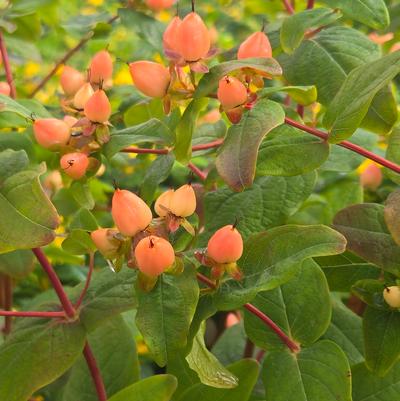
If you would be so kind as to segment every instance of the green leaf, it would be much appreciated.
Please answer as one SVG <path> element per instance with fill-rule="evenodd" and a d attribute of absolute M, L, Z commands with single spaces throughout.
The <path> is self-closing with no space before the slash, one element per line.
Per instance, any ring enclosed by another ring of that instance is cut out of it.
<path fill-rule="evenodd" d="M 0 364 L 2 368 L 0 372 L 0 399 L 10 401 L 26 401 L 35 391 L 58 378 L 72 365 L 82 352 L 85 342 L 85 330 L 79 321 L 71 322 L 41 319 L 32 319 L 26 318 L 19 322 L 13 333 L 0 347 Z"/>
<path fill-rule="evenodd" d="M 142 380 L 122 390 L 107 400 L 109 401 L 170 401 L 171 398 L 177 386 L 177 380 L 174 376 L 166 374 L 156 375 Z"/>
<path fill-rule="evenodd" d="M 314 187 L 317 175 L 313 172 L 305 175 L 293 177 L 264 177 L 256 179 L 252 187 L 241 193 L 232 192 L 229 188 L 221 188 L 205 195 L 205 225 L 206 229 L 201 241 L 202 245 L 206 245 L 206 240 L 218 229 L 224 225 L 231 224 L 238 218 L 238 228 L 245 240 L 251 235 L 287 222 L 288 217 L 296 211 L 304 200 L 308 198 Z"/>
<path fill-rule="evenodd" d="M 377 279 L 364 279 L 359 280 L 353 285 L 351 289 L 353 293 L 365 303 L 370 306 L 378 309 L 385 310 L 390 310 L 390 308 L 384 300 L 383 296 L 383 292 L 385 288 L 385 283 Z"/>
<path fill-rule="evenodd" d="M 219 361 L 225 365 L 231 363 L 233 363 L 243 357 L 243 351 L 245 348 L 247 338 L 246 333 L 244 329 L 243 322 L 239 322 L 239 323 L 225 329 L 224 331 L 218 338 L 212 349 L 212 353 L 216 356 Z"/>
<path fill-rule="evenodd" d="M 286 351 L 282 352 L 276 351 L 267 354 L 264 360 L 262 372 L 262 378 L 266 392 L 266 401 L 339 401 L 351 401 L 351 377 L 349 364 L 343 351 L 335 344 L 330 341 L 324 340 L 318 342 L 311 347 L 302 349 L 296 356 Z"/>
<path fill-rule="evenodd" d="M 147 203 L 151 203 L 154 199 L 155 194 L 159 184 L 166 180 L 170 173 L 174 164 L 175 158 L 171 153 L 167 155 L 162 155 L 156 158 L 148 168 L 145 173 L 141 187 L 140 194 L 142 199 L 146 201 Z"/>
<path fill-rule="evenodd" d="M 205 108 L 208 103 L 208 99 L 201 98 L 203 99 L 193 99 L 187 107 L 180 120 L 176 129 L 176 142 L 174 152 L 177 160 L 183 164 L 187 164 L 191 160 L 192 150 L 191 146 L 192 142 L 192 138 L 195 127 L 200 111 Z"/>
<path fill-rule="evenodd" d="M 0 253 L 8 252 L 16 249 L 33 248 L 42 246 L 51 242 L 55 236 L 54 229 L 59 225 L 59 219 L 56 210 L 48 198 L 43 191 L 39 181 L 39 176 L 45 172 L 44 164 L 37 169 L 21 171 L 7 178 L 2 184 L 0 191 Z"/>
<path fill-rule="evenodd" d="M 375 95 L 381 90 L 385 88 L 400 71 L 400 52 L 394 52 L 375 61 L 370 62 L 359 67 L 350 72 L 342 86 L 329 106 L 324 118 L 324 125 L 330 130 L 329 141 L 333 143 L 337 143 L 351 136 L 354 131 L 359 127 L 369 108 Z"/>
<path fill-rule="evenodd" d="M 390 21 L 389 13 L 384 1 L 385 0 L 322 0 L 322 2 L 332 7 L 336 7 L 342 10 L 345 16 L 362 23 L 374 29 L 381 29 L 387 27 Z"/>
<path fill-rule="evenodd" d="M 88 183 L 84 183 L 76 181 L 74 181 L 71 186 L 70 189 L 71 192 L 73 197 L 80 206 L 90 210 L 94 208 L 95 204 L 95 202 L 90 190 Z"/>
<path fill-rule="evenodd" d="M 213 296 L 214 305 L 221 310 L 228 310 L 240 307 L 245 303 L 250 301 L 261 291 L 267 291 L 273 289 L 289 280 L 300 270 L 302 262 L 310 257 L 323 256 L 341 253 L 345 250 L 346 241 L 342 235 L 328 227 L 320 225 L 310 226 L 301 226 L 288 225 L 274 228 L 266 232 L 251 236 L 245 243 L 244 252 L 238 264 L 243 273 L 243 278 L 240 282 L 229 278 L 222 282 Z"/>
<path fill-rule="evenodd" d="M 9 149 L 0 152 L 0 184 L 2 184 L 6 179 L 15 174 L 23 170 L 28 166 L 29 162 L 28 156 L 24 150 L 16 151 Z"/>
<path fill-rule="evenodd" d="M 283 50 L 287 53 L 291 54 L 300 44 L 307 30 L 317 28 L 328 25 L 334 22 L 342 16 L 339 10 L 335 9 L 321 8 L 317 8 L 309 10 L 296 13 L 284 19 L 280 32 L 280 39 Z"/>
<path fill-rule="evenodd" d="M 395 127 L 392 132 L 389 138 L 386 153 L 386 158 L 389 160 L 394 162 L 398 164 L 400 163 L 400 128 Z M 392 170 L 385 168 L 385 174 L 394 182 L 400 186 L 400 176 L 397 172 L 393 172 Z"/>
<path fill-rule="evenodd" d="M 305 346 L 310 345 L 320 338 L 326 331 L 331 319 L 331 303 L 327 281 L 320 267 L 313 261 L 309 259 L 304 262 L 294 277 L 284 284 L 270 291 L 259 292 L 253 300 L 252 304 L 266 314 L 294 341 Z M 251 341 L 258 346 L 269 351 L 277 349 L 285 349 L 286 345 L 257 317 L 245 310 L 244 316 L 245 330 Z"/>
<path fill-rule="evenodd" d="M 259 370 L 259 365 L 255 360 L 249 359 L 243 359 L 227 367 L 228 370 L 238 377 L 239 382 L 238 386 L 230 390 L 214 388 L 203 384 L 197 384 L 185 391 L 178 399 L 180 401 L 202 400 L 207 401 L 246 401 L 249 399 L 252 390 L 257 381 Z"/>
<path fill-rule="evenodd" d="M 2 94 L 0 94 L 0 113 L 7 112 L 11 112 L 16 114 L 22 117 L 27 119 L 31 118 L 31 111 L 10 97 Z"/>
<path fill-rule="evenodd" d="M 355 366 L 352 370 L 353 384 L 353 401 L 397 401 L 400 390 L 400 363 L 397 363 L 393 369 L 383 378 L 379 377 L 367 369 L 364 363 Z"/>
<path fill-rule="evenodd" d="M 18 279 L 24 278 L 26 276 L 31 273 L 34 267 L 34 256 L 31 250 L 19 250 L 8 253 L 0 254 L 0 273 L 3 273 L 13 278 Z"/>
<path fill-rule="evenodd" d="M 96 230 L 98 227 L 97 221 L 93 215 L 89 210 L 85 208 L 80 208 L 72 218 L 70 223 L 69 226 L 70 229 L 80 229 L 90 231 Z"/>
<path fill-rule="evenodd" d="M 384 206 L 379 204 L 367 204 L 355 205 L 345 208 L 336 215 L 334 219 L 334 228 L 343 234 L 346 238 L 348 242 L 347 249 L 364 259 L 396 275 L 400 275 L 400 247 L 395 244 L 386 226 L 384 219 Z"/>
<path fill-rule="evenodd" d="M 394 241 L 400 246 L 400 190 L 396 190 L 388 196 L 385 204 L 384 211 L 384 216 L 385 222 L 391 234 Z"/>
<path fill-rule="evenodd" d="M 279 92 L 284 92 L 290 95 L 295 102 L 305 106 L 309 105 L 313 103 L 317 100 L 317 91 L 315 86 L 311 85 L 312 86 L 293 86 L 271 87 L 265 88 L 258 92 L 257 94 L 259 98 L 268 97 L 272 94 Z"/>
<path fill-rule="evenodd" d="M 213 354 L 209 352 L 204 342 L 204 330 L 200 328 L 194 339 L 192 348 L 186 359 L 191 369 L 195 371 L 199 377 L 200 380 L 204 385 L 220 389 L 231 389 L 238 386 L 238 378 L 221 364 Z"/>
<path fill-rule="evenodd" d="M 139 303 L 136 318 L 136 323 L 154 359 L 159 366 L 166 366 L 168 358 L 176 352 L 186 347 L 189 328 L 195 311 L 199 295 L 199 290 L 193 267 L 186 265 L 183 273 L 179 275 L 161 275 L 154 289 L 150 292 L 144 292 L 138 288 L 137 293 Z"/>
<path fill-rule="evenodd" d="M 306 173 L 316 169 L 326 161 L 329 155 L 329 145 L 327 142 L 303 133 L 297 129 L 287 125 L 281 125 L 270 132 L 261 144 L 259 149 L 256 170 L 258 176 L 268 175 L 287 176 L 292 176 Z"/>
<path fill-rule="evenodd" d="M 230 72 L 244 68 L 252 68 L 267 74 L 270 76 L 278 76 L 282 74 L 282 70 L 278 62 L 272 58 L 249 58 L 245 59 L 230 61 L 218 64 L 212 67 L 209 72 L 203 76 L 199 83 L 194 95 L 195 98 L 202 98 L 216 92 L 219 80 Z"/>
<path fill-rule="evenodd" d="M 135 270 L 124 268 L 119 273 L 115 273 L 106 268 L 99 272 L 95 272 L 90 285 L 82 302 L 80 310 L 80 319 L 88 332 L 92 331 L 99 326 L 112 317 L 126 311 L 136 308 L 138 304 L 135 289 L 135 285 L 137 274 Z M 84 286 L 84 282 L 74 289 L 73 295 L 73 299 L 77 299 L 81 293 Z"/>
<path fill-rule="evenodd" d="M 169 143 L 170 139 L 170 133 L 168 128 L 164 123 L 159 120 L 152 118 L 146 122 L 133 126 L 112 132 L 109 142 L 103 147 L 105 156 L 109 159 L 122 149 L 128 146 L 145 142 L 156 143 Z"/>
<path fill-rule="evenodd" d="M 227 127 L 225 122 L 222 119 L 213 124 L 207 123 L 202 124 L 196 128 L 193 134 L 192 142 L 192 146 L 196 145 L 209 143 L 224 137 L 227 131 Z M 205 153 L 214 152 L 216 149 L 210 149 L 212 150 L 196 151 L 195 155 L 197 156 L 201 155 Z"/>
<path fill-rule="evenodd" d="M 89 344 L 96 358 L 97 364 L 101 372 L 102 377 L 108 397 L 110 397 L 139 379 L 139 375 L 138 358 L 136 350 L 136 345 L 131 331 L 121 316 L 116 316 L 106 322 L 90 335 L 88 337 Z M 79 400 L 80 401 L 98 401 L 98 397 L 94 386 L 93 381 L 85 360 L 82 355 L 68 373 L 68 379 L 62 390 L 62 395 L 59 401 Z"/>
<path fill-rule="evenodd" d="M 262 98 L 256 105 L 256 106 L 244 114 L 239 124 L 231 126 L 228 131 L 227 136 L 221 148 L 216 161 L 216 166 L 219 174 L 230 187 L 236 191 L 242 191 L 253 184 L 255 173 L 258 149 L 264 136 L 269 133 L 272 129 L 284 123 L 284 113 L 282 107 L 276 103 Z"/>
<path fill-rule="evenodd" d="M 351 366 L 364 361 L 363 351 L 364 353 L 364 346 L 362 332 L 362 319 L 348 308 L 342 303 L 342 302 L 334 300 L 333 304 L 332 313 L 332 320 L 326 332 L 323 337 L 323 339 L 330 340 L 336 343 L 345 353 Z"/>
<path fill-rule="evenodd" d="M 68 235 L 66 239 L 62 243 L 62 247 L 65 251 L 74 255 L 81 255 L 96 251 L 96 247 L 93 242 L 89 234 L 86 230 L 80 229 L 73 229 Z"/>
<path fill-rule="evenodd" d="M 377 310 L 368 306 L 363 317 L 363 327 L 365 347 L 366 363 L 367 367 L 379 376 L 384 376 L 393 366 L 399 360 L 400 352 L 400 338 L 398 334 L 400 330 L 400 314 L 396 311 L 387 311 Z"/>

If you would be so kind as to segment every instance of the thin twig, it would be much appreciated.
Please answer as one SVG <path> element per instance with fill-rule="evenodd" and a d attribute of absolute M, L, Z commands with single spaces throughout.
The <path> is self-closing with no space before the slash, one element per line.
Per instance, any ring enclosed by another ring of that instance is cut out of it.
<path fill-rule="evenodd" d="M 94 382 L 99 401 L 107 401 L 107 396 L 103 380 L 102 381 L 101 373 L 99 369 L 95 358 L 88 343 L 86 342 L 83 353 L 85 358 L 93 380 Z"/>
<path fill-rule="evenodd" d="M 120 152 L 125 153 L 147 154 L 157 154 L 162 155 L 167 154 L 169 153 L 169 149 L 159 149 L 145 148 L 129 147 L 131 148 L 126 148 L 121 150 Z"/>
<path fill-rule="evenodd" d="M 60 66 L 64 64 L 77 52 L 91 39 L 94 33 L 93 31 L 90 31 L 78 42 L 76 46 L 70 49 L 62 58 L 57 61 L 55 65 L 50 72 L 46 75 L 29 95 L 28 97 L 31 98 L 35 96 L 46 84 L 58 70 Z M 119 16 L 114 16 L 107 21 L 108 24 L 110 24 L 116 20 Z"/>
<path fill-rule="evenodd" d="M 86 280 L 85 285 L 74 307 L 76 311 L 77 310 L 78 310 L 81 305 L 89 287 L 94 268 L 94 254 L 92 251 L 89 256 L 89 268 Z"/>
<path fill-rule="evenodd" d="M 286 11 L 290 14 L 294 14 L 295 12 L 295 11 L 289 0 L 283 0 L 283 4 L 286 9 Z"/>
<path fill-rule="evenodd" d="M 4 287 L 5 301 L 4 308 L 7 312 L 12 310 L 13 298 L 13 294 L 12 281 L 11 277 L 10 277 L 6 275 L 4 277 L 4 282 L 3 280 Z M 12 325 L 12 318 L 11 316 L 3 315 L 7 317 L 5 317 L 5 322 L 3 330 L 4 335 L 6 336 L 11 333 Z"/>
<path fill-rule="evenodd" d="M 11 69 L 10 62 L 6 46 L 4 39 L 3 33 L 0 29 L 0 51 L 2 58 L 4 66 L 6 77 L 7 82 L 10 88 L 10 97 L 14 99 L 16 98 L 16 90 Z"/>
<path fill-rule="evenodd" d="M 203 172 L 203 171 L 191 162 L 188 163 L 188 168 L 196 175 L 201 179 L 199 180 L 205 181 L 207 177 L 207 173 Z"/>
<path fill-rule="evenodd" d="M 6 311 L 0 310 L 0 316 L 15 317 L 26 317 L 47 318 L 64 318 L 65 316 L 65 312 L 59 312 L 55 311 L 51 312 L 31 311 Z"/>

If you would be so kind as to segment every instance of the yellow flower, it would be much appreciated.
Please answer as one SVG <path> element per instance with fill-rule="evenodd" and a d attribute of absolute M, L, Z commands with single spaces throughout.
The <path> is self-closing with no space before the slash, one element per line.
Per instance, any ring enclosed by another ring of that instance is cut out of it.
<path fill-rule="evenodd" d="M 88 0 L 88 3 L 91 5 L 95 6 L 99 6 L 103 4 L 104 2 L 104 0 Z"/>
<path fill-rule="evenodd" d="M 36 75 L 40 70 L 41 67 L 40 64 L 30 61 L 28 61 L 25 65 L 25 69 L 24 74 L 26 78 L 29 78 Z"/>
<path fill-rule="evenodd" d="M 132 84 L 132 80 L 131 76 L 129 72 L 126 68 L 124 68 L 117 72 L 117 73 L 113 81 L 115 85 L 121 85 Z"/>

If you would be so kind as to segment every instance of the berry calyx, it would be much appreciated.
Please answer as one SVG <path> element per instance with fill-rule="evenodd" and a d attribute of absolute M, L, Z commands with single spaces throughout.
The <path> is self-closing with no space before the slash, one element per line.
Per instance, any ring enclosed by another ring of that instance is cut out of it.
<path fill-rule="evenodd" d="M 196 208 L 196 197 L 192 185 L 188 184 L 185 184 L 172 193 L 170 200 L 169 208 L 174 215 L 178 217 L 187 217 L 191 215 L 195 212 Z"/>
<path fill-rule="evenodd" d="M 137 88 L 140 91 L 148 97 L 163 98 L 166 94 L 170 83 L 171 77 L 168 69 L 159 63 L 148 61 L 139 61 L 128 64 L 134 84 Z"/>
<path fill-rule="evenodd" d="M 113 196 L 112 203 L 112 217 L 118 229 L 123 235 L 132 237 L 133 236 L 147 228 L 152 219 L 152 214 L 150 209 L 142 199 L 133 193 L 127 190 L 116 189 Z"/>
<path fill-rule="evenodd" d="M 179 16 L 175 16 L 171 21 L 164 32 L 163 37 L 163 47 L 165 52 L 167 53 L 172 52 L 177 54 L 178 56 L 179 52 L 178 43 L 177 41 L 178 31 L 182 21 Z"/>
<path fill-rule="evenodd" d="M 174 250 L 171 244 L 165 239 L 155 236 L 149 236 L 140 240 L 135 249 L 135 257 L 138 268 L 143 273 L 148 276 L 158 276 L 174 264 L 175 258 Z"/>
<path fill-rule="evenodd" d="M 386 287 L 383 291 L 383 296 L 386 303 L 390 306 L 394 308 L 400 308 L 400 287 L 398 286 L 389 286 L 391 287 Z"/>
<path fill-rule="evenodd" d="M 237 58 L 240 59 L 256 57 L 263 58 L 272 58 L 272 49 L 269 40 L 267 36 L 264 32 L 259 32 L 254 33 L 247 38 L 240 46 L 238 51 Z"/>
<path fill-rule="evenodd" d="M 170 209 L 171 200 L 174 193 L 174 189 L 169 189 L 160 195 L 157 199 L 154 206 L 155 211 L 159 217 L 165 217 Z"/>
<path fill-rule="evenodd" d="M 234 108 L 243 104 L 247 101 L 247 89 L 241 81 L 234 77 L 226 76 L 219 81 L 217 96 L 220 102 L 224 109 L 229 110 Z"/>
<path fill-rule="evenodd" d="M 242 256 L 243 250 L 243 241 L 241 235 L 237 229 L 232 225 L 228 225 L 221 228 L 215 232 L 208 242 L 207 249 L 207 255 L 218 264 L 228 264 L 235 263 Z"/>
<path fill-rule="evenodd" d="M 94 93 L 93 89 L 90 83 L 85 83 L 76 93 L 74 97 L 73 102 L 74 107 L 78 110 L 83 110 L 86 103 L 91 97 Z"/>
<path fill-rule="evenodd" d="M 175 2 L 175 0 L 146 0 L 146 5 L 153 10 L 158 11 L 168 8 L 170 8 Z"/>
<path fill-rule="evenodd" d="M 66 114 L 62 120 L 66 122 L 68 126 L 72 128 L 78 121 L 78 119 L 72 116 L 67 115 Z"/>
<path fill-rule="evenodd" d="M 9 96 L 11 91 L 10 85 L 6 82 L 2 81 L 1 83 L 0 81 L 0 94 L 2 94 L 6 96 Z"/>
<path fill-rule="evenodd" d="M 113 63 L 110 55 L 108 51 L 102 50 L 95 54 L 92 59 L 89 67 L 90 75 L 89 73 L 91 83 L 97 85 L 101 84 L 102 82 L 106 82 L 112 78 L 113 68 Z"/>
<path fill-rule="evenodd" d="M 70 138 L 70 128 L 65 121 L 54 118 L 46 118 L 44 119 L 38 119 L 34 121 L 33 126 L 34 135 L 37 142 L 43 147 L 52 150 L 58 150 L 62 146 L 66 145 Z"/>
<path fill-rule="evenodd" d="M 102 123 L 107 122 L 111 114 L 111 105 L 107 96 L 103 89 L 97 89 L 94 93 L 89 99 L 86 103 L 84 107 L 84 114 L 89 120 L 93 122 Z"/>
<path fill-rule="evenodd" d="M 80 179 L 84 176 L 89 165 L 89 160 L 87 155 L 83 153 L 73 152 L 75 153 L 69 153 L 62 156 L 60 160 L 60 165 L 63 170 L 67 175 L 76 180 Z"/>
<path fill-rule="evenodd" d="M 195 12 L 191 12 L 183 19 L 177 31 L 177 44 L 179 52 L 186 61 L 191 62 L 197 61 L 203 58 L 208 54 L 211 45 L 211 41 L 209 32 L 201 17 Z"/>
<path fill-rule="evenodd" d="M 66 65 L 64 67 L 60 77 L 60 83 L 62 88 L 64 92 L 68 97 L 73 95 L 85 84 L 85 79 L 83 74 L 77 70 L 71 67 Z"/>
<path fill-rule="evenodd" d="M 118 234 L 118 231 L 114 229 L 102 228 L 96 230 L 91 233 L 91 238 L 99 251 L 105 258 L 109 259 L 113 259 L 117 257 L 121 245 L 121 241 L 115 238 L 115 235 Z"/>

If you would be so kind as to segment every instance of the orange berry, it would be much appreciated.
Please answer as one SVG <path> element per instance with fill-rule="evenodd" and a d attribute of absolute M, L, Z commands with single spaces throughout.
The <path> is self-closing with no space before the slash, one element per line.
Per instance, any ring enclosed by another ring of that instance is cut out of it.
<path fill-rule="evenodd" d="M 90 76 L 90 82 L 99 85 L 102 81 L 105 82 L 112 78 L 113 68 L 113 63 L 110 55 L 108 51 L 102 50 L 95 54 L 92 59 L 89 67 L 90 71 L 89 78 Z"/>
<path fill-rule="evenodd" d="M 151 61 L 138 61 L 129 64 L 129 67 L 132 78 L 137 89 L 147 96 L 158 98 L 163 98 L 166 94 L 170 83 L 171 77 L 168 69 L 162 65 Z"/>
<path fill-rule="evenodd" d="M 87 154 L 74 152 L 75 153 L 71 153 L 65 154 L 61 157 L 60 161 L 60 165 L 63 170 L 67 175 L 76 180 L 82 178 L 85 174 L 89 164 L 89 160 Z"/>
<path fill-rule="evenodd" d="M 175 3 L 175 0 L 146 0 L 146 3 L 148 7 L 156 11 L 159 11 L 164 9 L 169 8 Z"/>
<path fill-rule="evenodd" d="M 67 96 L 72 96 L 84 85 L 85 79 L 83 74 L 77 70 L 71 67 L 66 65 L 63 69 L 62 73 L 60 77 L 60 83 L 62 88 L 64 92 Z"/>
<path fill-rule="evenodd" d="M 118 232 L 116 229 L 101 228 L 96 230 L 91 233 L 91 238 L 95 245 L 102 255 L 108 259 L 113 259 L 118 255 L 118 251 L 120 247 L 121 243 L 119 240 L 114 237 Z"/>
<path fill-rule="evenodd" d="M 85 116 L 91 121 L 101 123 L 107 122 L 111 114 L 111 105 L 106 94 L 103 89 L 97 89 L 94 93 L 85 104 L 84 109 Z"/>
<path fill-rule="evenodd" d="M 221 228 L 215 232 L 208 242 L 207 251 L 208 256 L 216 262 L 222 264 L 229 263 L 233 263 L 237 261 L 242 256 L 243 250 L 243 241 L 241 235 L 237 229 L 233 225 L 228 225 Z"/>
<path fill-rule="evenodd" d="M 0 81 L 0 94 L 2 94 L 6 96 L 9 96 L 11 91 L 10 85 L 6 82 L 2 81 L 1 83 Z"/>
<path fill-rule="evenodd" d="M 164 32 L 163 37 L 163 47 L 165 51 L 172 51 L 179 54 L 179 50 L 177 41 L 178 31 L 182 21 L 179 17 L 180 16 L 175 16 L 171 21 Z"/>
<path fill-rule="evenodd" d="M 190 184 L 185 184 L 179 188 L 175 191 L 173 193 L 170 200 L 170 209 L 172 213 L 176 216 L 181 217 L 187 217 L 191 215 L 195 212 L 196 206 L 196 197 L 193 188 Z"/>
<path fill-rule="evenodd" d="M 381 185 L 383 178 L 382 170 L 375 164 L 369 164 L 365 169 L 360 175 L 360 182 L 363 187 L 373 190 L 375 190 Z"/>
<path fill-rule="evenodd" d="M 79 110 L 83 110 L 86 103 L 91 97 L 94 93 L 93 89 L 90 83 L 85 83 L 76 93 L 73 100 L 73 104 L 75 108 Z"/>
<path fill-rule="evenodd" d="M 228 328 L 229 328 L 241 322 L 237 314 L 232 312 L 231 312 L 227 314 L 226 318 L 225 327 Z"/>
<path fill-rule="evenodd" d="M 220 80 L 217 93 L 218 98 L 224 108 L 228 110 L 232 109 L 243 104 L 247 101 L 247 89 L 241 81 L 234 77 L 226 76 Z"/>
<path fill-rule="evenodd" d="M 117 227 L 122 234 L 126 236 L 133 236 L 142 231 L 149 225 L 152 219 L 152 214 L 150 209 L 142 199 L 133 193 L 127 190 L 116 189 L 112 201 L 112 217 Z"/>
<path fill-rule="evenodd" d="M 151 276 L 158 276 L 164 272 L 167 269 L 172 266 L 175 260 L 175 254 L 172 245 L 165 239 L 155 236 L 148 236 L 139 241 L 135 249 L 135 257 L 137 265 L 140 271 L 146 275 Z"/>
<path fill-rule="evenodd" d="M 272 58 L 272 49 L 269 40 L 267 36 L 264 32 L 259 32 L 254 33 L 247 38 L 240 46 L 238 51 L 237 58 L 240 59 L 256 57 L 263 58 Z"/>
<path fill-rule="evenodd" d="M 169 189 L 160 195 L 157 199 L 154 206 L 155 211 L 159 217 L 164 217 L 167 215 L 168 211 L 163 208 L 166 208 L 170 210 L 170 207 L 171 199 L 174 193 L 174 189 Z"/>
<path fill-rule="evenodd" d="M 210 50 L 211 42 L 209 32 L 201 17 L 196 12 L 191 12 L 183 19 L 178 29 L 177 42 L 179 52 L 186 61 L 194 62 L 204 58 Z"/>
<path fill-rule="evenodd" d="M 67 144 L 70 138 L 70 128 L 65 121 L 54 118 L 45 118 L 43 119 L 39 119 L 34 121 L 33 126 L 34 135 L 36 140 L 42 147 L 53 150 L 56 150 L 63 146 Z"/>

